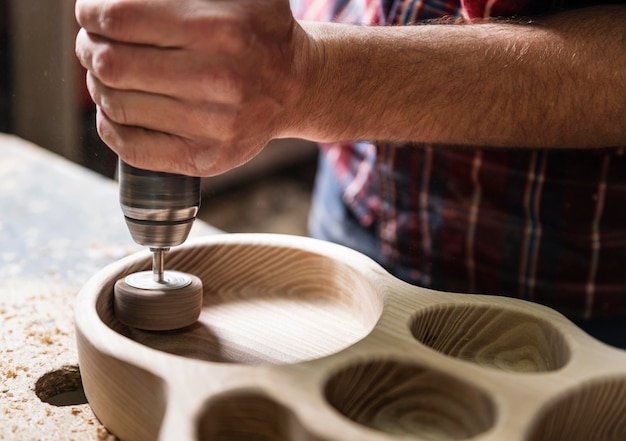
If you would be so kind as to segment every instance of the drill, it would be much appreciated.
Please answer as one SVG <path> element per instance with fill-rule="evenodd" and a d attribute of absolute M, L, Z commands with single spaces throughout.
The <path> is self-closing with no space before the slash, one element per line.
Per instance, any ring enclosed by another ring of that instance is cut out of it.
<path fill-rule="evenodd" d="M 165 253 L 172 247 L 182 244 L 187 238 L 200 207 L 200 178 L 169 173 L 148 171 L 134 167 L 120 160 L 119 165 L 119 186 L 120 203 L 127 226 L 134 241 L 149 248 L 152 253 L 152 271 L 146 271 L 130 274 L 116 283 L 114 290 L 114 309 L 119 320 L 132 327 L 149 330 L 168 330 L 185 327 L 195 322 L 200 314 L 202 302 L 202 282 L 196 277 L 186 273 L 164 270 Z"/>

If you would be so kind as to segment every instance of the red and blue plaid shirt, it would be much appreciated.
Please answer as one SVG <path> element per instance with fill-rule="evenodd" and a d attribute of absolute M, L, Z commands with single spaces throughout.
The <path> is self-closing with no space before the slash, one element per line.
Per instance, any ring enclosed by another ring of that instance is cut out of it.
<path fill-rule="evenodd" d="M 514 296 L 548 305 L 573 318 L 620 316 L 626 314 L 626 156 L 622 147 L 593 150 L 569 150 L 460 148 L 422 144 L 409 146 L 387 143 L 356 142 L 321 146 L 326 161 L 331 161 L 342 190 L 344 201 L 362 225 L 375 231 L 378 255 L 372 256 L 391 271 L 401 267 L 405 279 L 419 285 L 452 292 L 470 292 Z M 369 25 L 406 25 L 446 16 L 476 17 L 530 15 L 567 6 L 565 1 L 511 0 L 292 0 L 292 8 L 297 18 Z M 614 121 L 623 126 L 625 121 Z"/>

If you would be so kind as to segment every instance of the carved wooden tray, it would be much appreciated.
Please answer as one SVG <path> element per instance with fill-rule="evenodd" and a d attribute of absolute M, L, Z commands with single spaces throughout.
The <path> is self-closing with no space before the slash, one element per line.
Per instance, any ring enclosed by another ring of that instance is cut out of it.
<path fill-rule="evenodd" d="M 212 236 L 192 241 L 168 253 L 168 267 L 200 276 L 204 285 L 204 309 L 197 325 L 176 332 L 145 332 L 126 327 L 115 319 L 112 308 L 113 282 L 129 273 L 150 268 L 150 252 L 136 254 L 103 269 L 86 284 L 78 297 L 75 315 L 81 373 L 87 398 L 96 415 L 108 429 L 124 440 L 369 441 L 415 440 L 532 441 L 626 441 L 626 351 L 611 348 L 589 337 L 558 313 L 542 306 L 507 298 L 437 292 L 408 285 L 391 276 L 365 256 L 343 247 L 303 237 L 241 234 Z"/>

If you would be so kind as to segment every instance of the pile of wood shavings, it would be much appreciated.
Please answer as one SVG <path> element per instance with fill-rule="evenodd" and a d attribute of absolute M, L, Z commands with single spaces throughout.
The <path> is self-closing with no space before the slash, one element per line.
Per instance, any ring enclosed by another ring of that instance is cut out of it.
<path fill-rule="evenodd" d="M 99 422 L 87 404 L 56 406 L 42 401 L 35 393 L 36 381 L 46 374 L 66 366 L 78 366 L 73 320 L 73 306 L 77 290 L 60 284 L 22 280 L 0 285 L 0 334 L 2 338 L 0 362 L 0 439 L 23 441 L 36 439 L 44 441 L 73 440 L 80 441 L 87 440 L 112 441 L 116 439 Z"/>

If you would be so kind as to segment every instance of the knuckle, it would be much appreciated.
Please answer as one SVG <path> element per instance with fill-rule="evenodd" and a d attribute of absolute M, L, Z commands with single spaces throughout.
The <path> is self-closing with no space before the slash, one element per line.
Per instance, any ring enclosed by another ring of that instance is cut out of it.
<path fill-rule="evenodd" d="M 77 0 L 74 7 L 74 12 L 77 23 L 82 27 L 87 27 L 92 20 L 94 14 L 94 8 L 88 2 L 84 2 L 80 0 Z"/>
<path fill-rule="evenodd" d="M 114 138 L 113 145 L 108 144 L 111 149 L 115 151 L 119 158 L 125 162 L 136 167 L 144 168 L 142 161 L 142 157 L 139 153 L 139 149 L 136 148 L 136 143 L 132 143 L 124 138 L 121 134 L 116 133 Z"/>
<path fill-rule="evenodd" d="M 86 40 L 86 31 L 81 28 L 77 33 L 74 51 L 76 56 L 80 62 L 84 67 L 89 66 L 87 62 L 89 58 L 88 52 L 86 48 L 87 47 Z"/>
<path fill-rule="evenodd" d="M 121 92 L 105 88 L 100 88 L 96 85 L 92 85 L 90 88 L 90 94 L 105 116 L 111 121 L 120 125 L 130 125 L 129 115 L 126 108 L 124 100 L 119 97 Z"/>
<path fill-rule="evenodd" d="M 132 3 L 127 0 L 105 0 L 98 2 L 81 2 L 80 0 L 75 3 L 75 16 L 79 25 L 88 31 L 96 33 L 103 36 L 114 37 L 125 30 L 130 25 L 132 17 Z"/>
<path fill-rule="evenodd" d="M 100 97 L 100 92 L 95 80 L 94 79 L 92 75 L 88 72 L 87 71 L 85 83 L 90 96 L 91 97 L 93 102 L 99 105 Z"/>
<path fill-rule="evenodd" d="M 127 24 L 129 15 L 129 3 L 125 0 L 105 0 L 100 6 L 98 18 L 98 24 L 101 31 L 106 35 L 115 36 L 123 32 Z"/>
<path fill-rule="evenodd" d="M 108 43 L 102 43 L 97 51 L 93 55 L 91 68 L 94 75 L 105 84 L 113 87 L 119 83 L 121 72 L 122 70 L 118 67 L 122 64 L 119 60 L 119 55 L 112 44 Z"/>
<path fill-rule="evenodd" d="M 99 135 L 103 142 L 107 145 L 113 150 L 117 152 L 119 151 L 118 143 L 116 140 L 115 132 L 113 128 L 106 118 L 103 117 L 99 111 L 96 120 L 96 129 Z"/>
<path fill-rule="evenodd" d="M 106 113 L 109 119 L 118 124 L 123 125 L 129 125 L 129 121 L 128 114 L 125 109 L 123 105 L 116 103 L 114 99 L 106 95 L 102 95 L 100 102 L 101 101 L 100 105 L 105 113 Z"/>
<path fill-rule="evenodd" d="M 146 168 L 146 166 L 142 160 L 141 156 L 136 149 L 124 148 L 126 146 L 121 146 L 118 150 L 118 155 L 120 159 L 127 163 L 136 167 L 142 168 Z"/>
<path fill-rule="evenodd" d="M 132 156 L 135 152 L 131 149 L 128 148 L 128 144 L 125 140 L 124 134 L 126 129 L 111 118 L 109 114 L 102 108 L 98 107 L 96 118 L 96 129 L 103 142 L 113 150 L 117 154 L 126 158 L 130 156 L 129 160 L 135 160 Z"/>

